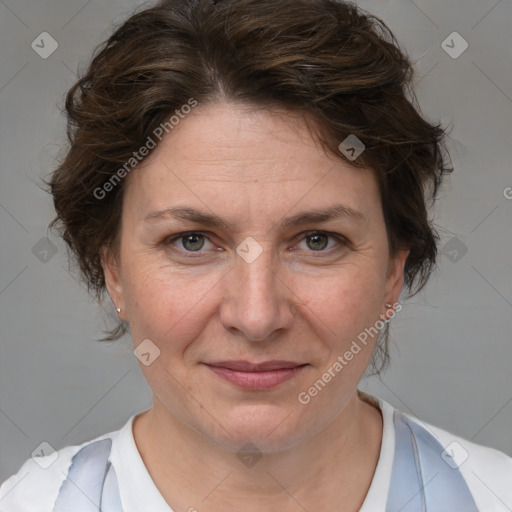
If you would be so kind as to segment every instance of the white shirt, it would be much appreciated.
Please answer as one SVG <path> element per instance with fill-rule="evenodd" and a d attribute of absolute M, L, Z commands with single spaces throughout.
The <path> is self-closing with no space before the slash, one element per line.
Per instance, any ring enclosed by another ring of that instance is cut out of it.
<path fill-rule="evenodd" d="M 512 458 L 497 450 L 476 444 L 433 426 L 398 410 L 380 398 L 360 392 L 380 408 L 383 418 L 383 435 L 379 459 L 371 485 L 360 512 L 448 512 L 443 506 L 445 487 L 453 488 L 452 478 L 458 478 L 458 484 L 467 489 L 467 494 L 474 505 L 463 511 L 508 512 L 512 511 Z M 160 493 L 152 480 L 136 446 L 132 429 L 135 413 L 120 430 L 108 433 L 80 445 L 62 448 L 54 454 L 27 460 L 18 471 L 0 486 L 0 512 L 52 512 L 62 485 L 69 475 L 72 458 L 81 449 L 95 442 L 107 439 L 111 440 L 111 449 L 107 458 L 114 471 L 109 471 L 107 481 L 114 475 L 109 492 L 119 496 L 123 508 L 110 505 L 108 493 L 103 493 L 101 511 L 109 512 L 173 512 Z M 408 457 L 399 455 L 399 446 L 405 447 L 410 444 L 415 462 L 406 467 Z M 412 486 L 418 478 L 424 491 L 415 491 Z M 421 435 L 409 438 L 409 431 Z M 464 512 L 452 508 L 449 512 Z M 78 510 L 68 509 L 68 512 L 83 512 Z M 424 499 L 419 495 L 427 493 Z M 98 510 L 97 506 L 89 510 Z"/>

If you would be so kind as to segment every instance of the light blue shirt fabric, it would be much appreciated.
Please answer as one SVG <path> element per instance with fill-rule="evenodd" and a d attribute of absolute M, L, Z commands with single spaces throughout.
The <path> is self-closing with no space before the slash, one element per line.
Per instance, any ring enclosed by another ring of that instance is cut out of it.
<path fill-rule="evenodd" d="M 474 443 L 397 409 L 383 400 L 358 390 L 361 399 L 379 408 L 383 419 L 382 440 L 379 457 L 372 482 L 358 512 L 512 512 L 512 457 L 497 450 Z M 101 436 L 77 446 L 67 446 L 50 455 L 28 459 L 19 470 L 0 486 L 0 512 L 172 512 L 172 508 L 163 497 L 149 473 L 133 436 L 133 422 L 138 413 L 131 417 L 121 429 Z M 197 509 L 202 508 L 198 498 Z M 169 464 L 177 463 L 170 459 Z"/>
<path fill-rule="evenodd" d="M 435 437 L 424 428 L 402 414 L 399 410 L 395 410 L 393 419 L 395 431 L 395 450 L 391 480 L 385 512 L 479 512 L 470 491 L 456 464 L 450 465 L 441 457 L 444 450 Z M 123 512 L 115 470 L 108 460 L 112 444 L 111 439 L 103 439 L 83 447 L 74 455 L 67 479 L 62 484 L 53 512 L 69 512 L 73 510 L 84 512 Z"/>

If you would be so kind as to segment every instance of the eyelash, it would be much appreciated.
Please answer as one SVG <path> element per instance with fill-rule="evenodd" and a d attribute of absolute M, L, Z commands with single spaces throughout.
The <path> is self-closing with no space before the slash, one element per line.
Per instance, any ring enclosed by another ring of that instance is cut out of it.
<path fill-rule="evenodd" d="M 185 253 L 191 257 L 200 257 L 205 251 L 201 250 L 195 251 L 190 251 L 174 248 L 171 247 L 175 241 L 182 239 L 188 236 L 197 235 L 203 236 L 210 241 L 206 232 L 196 231 L 191 231 L 187 232 L 182 232 L 167 238 L 163 241 L 162 245 L 167 248 L 175 252 Z M 324 235 L 330 238 L 336 239 L 342 247 L 349 246 L 349 241 L 344 237 L 338 234 L 325 231 L 314 230 L 301 233 L 302 237 L 299 242 L 309 237 L 317 235 Z M 328 254 L 338 251 L 341 247 L 336 247 L 325 250 L 325 249 L 316 251 L 310 250 L 311 253 Z M 194 255 L 195 252 L 197 256 Z"/>

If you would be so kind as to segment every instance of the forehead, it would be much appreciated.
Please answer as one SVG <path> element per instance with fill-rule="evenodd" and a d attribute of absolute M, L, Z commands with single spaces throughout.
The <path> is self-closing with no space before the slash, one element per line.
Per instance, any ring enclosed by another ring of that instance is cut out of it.
<path fill-rule="evenodd" d="M 326 153 L 311 133 L 305 119 L 300 114 L 265 110 L 229 103 L 199 105 L 186 116 L 165 136 L 151 155 L 130 174 L 125 200 L 131 205 L 145 211 L 167 208 L 187 198 L 187 205 L 191 198 L 196 204 L 207 203 L 220 195 L 223 199 L 222 206 L 235 207 L 254 201 L 271 208 L 278 203 L 285 208 L 299 202 L 321 203 L 342 198 L 347 207 L 360 210 L 366 198 L 376 199 L 377 184 L 372 170 L 355 167 Z"/>

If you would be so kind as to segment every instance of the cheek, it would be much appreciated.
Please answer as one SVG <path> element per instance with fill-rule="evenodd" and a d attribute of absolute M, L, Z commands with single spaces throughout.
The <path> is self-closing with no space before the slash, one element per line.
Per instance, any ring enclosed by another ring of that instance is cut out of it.
<path fill-rule="evenodd" d="M 308 297 L 302 302 L 307 306 L 304 311 L 313 322 L 336 339 L 347 341 L 349 337 L 355 336 L 369 325 L 374 323 L 380 311 L 382 298 L 382 277 L 376 268 L 364 268 L 354 265 L 347 265 L 334 274 L 320 278 L 304 280 L 296 283 L 297 297 Z"/>
<path fill-rule="evenodd" d="M 183 352 L 190 341 L 197 338 L 206 327 L 217 307 L 223 302 L 218 291 L 229 284 L 230 272 L 212 269 L 205 271 L 197 267 L 180 269 L 163 264 L 161 260 L 156 261 L 144 253 L 127 252 L 123 262 L 123 288 L 132 337 L 136 344 L 147 338 L 169 354 Z M 360 257 L 356 261 L 333 268 L 316 271 L 312 274 L 284 273 L 281 278 L 292 292 L 288 298 L 291 307 L 296 307 L 299 312 L 297 320 L 300 325 L 308 324 L 313 336 L 330 352 L 341 352 L 360 333 L 377 320 L 381 306 L 383 277 L 376 259 Z"/>
<path fill-rule="evenodd" d="M 209 294 L 221 277 L 215 273 L 203 274 L 199 276 L 195 273 L 190 271 L 180 272 L 169 267 L 151 263 L 148 258 L 141 257 L 125 260 L 125 280 L 123 288 L 127 311 L 130 323 L 130 329 L 135 342 L 139 339 L 150 338 L 158 345 L 162 345 L 172 339 L 174 346 L 179 346 L 179 340 L 189 338 L 201 330 L 203 319 L 207 318 L 205 312 L 209 299 Z"/>

